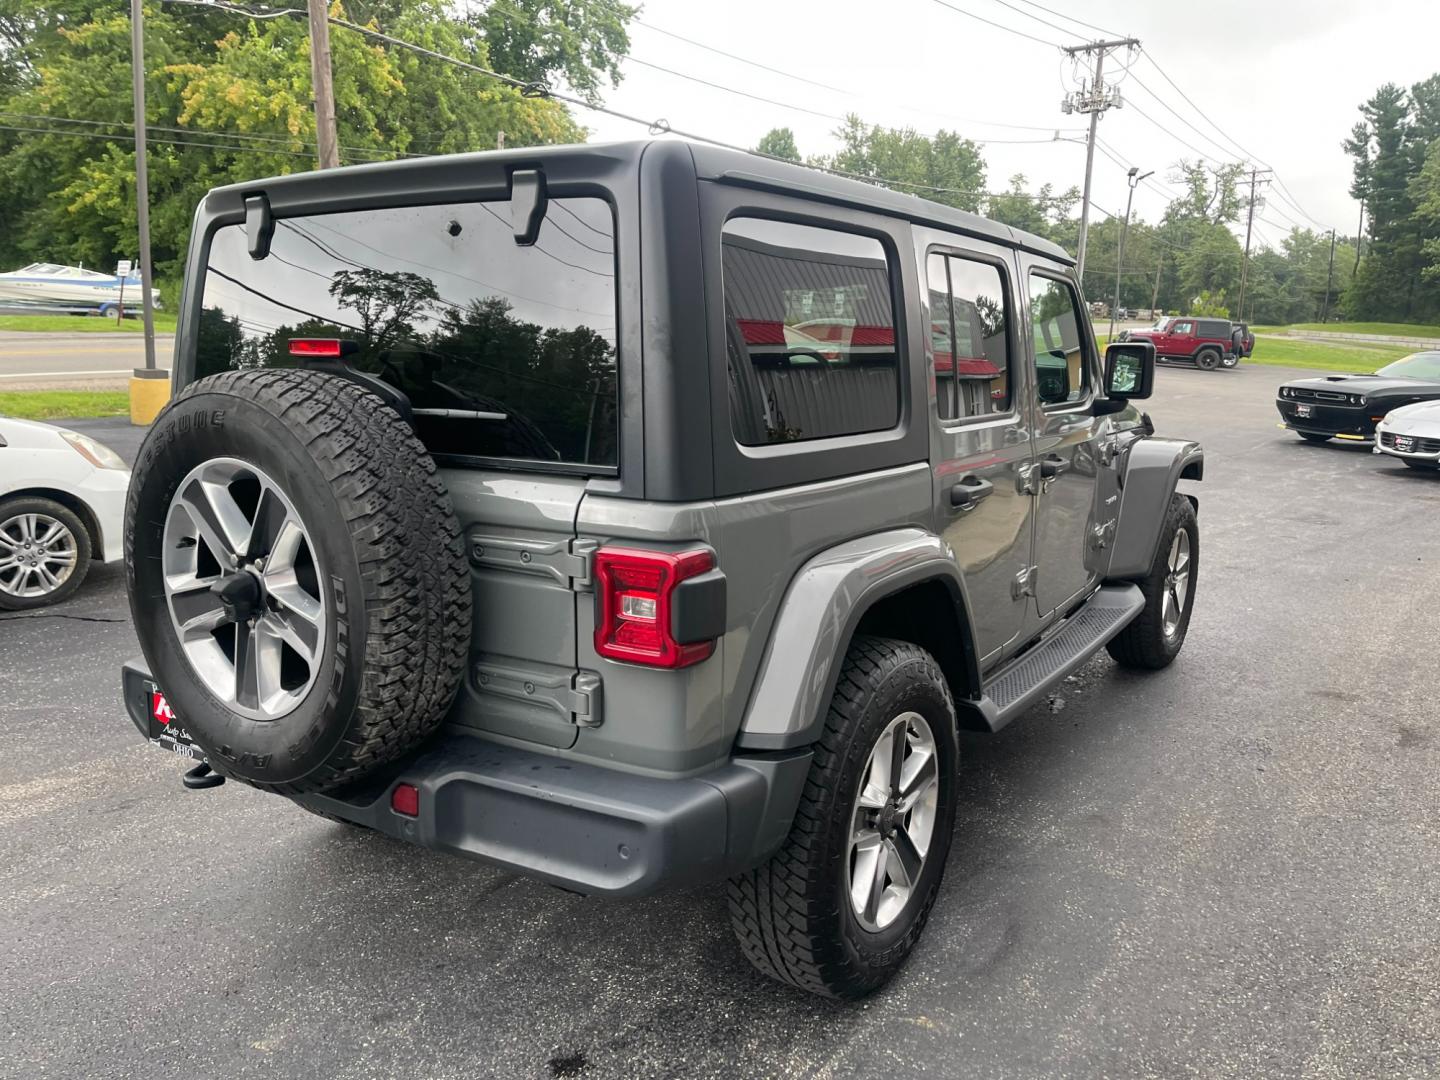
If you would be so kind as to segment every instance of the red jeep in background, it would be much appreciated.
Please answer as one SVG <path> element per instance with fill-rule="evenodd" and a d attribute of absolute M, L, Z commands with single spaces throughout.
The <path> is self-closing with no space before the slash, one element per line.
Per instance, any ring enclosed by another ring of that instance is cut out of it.
<path fill-rule="evenodd" d="M 1128 331 L 1121 335 L 1121 340 L 1145 340 L 1154 343 L 1158 358 L 1166 360 L 1189 360 L 1203 370 L 1212 370 L 1219 367 L 1235 367 L 1241 351 L 1236 349 L 1232 324 L 1230 320 L 1189 316 L 1161 317 L 1153 327 Z"/>

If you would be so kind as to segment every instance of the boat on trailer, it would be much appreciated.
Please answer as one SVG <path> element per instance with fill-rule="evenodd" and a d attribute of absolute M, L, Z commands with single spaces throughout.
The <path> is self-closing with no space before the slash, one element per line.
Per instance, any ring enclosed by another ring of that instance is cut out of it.
<path fill-rule="evenodd" d="M 104 314 L 112 314 L 122 305 L 138 309 L 142 302 L 142 282 L 140 272 L 123 263 L 114 274 L 107 274 L 82 267 L 40 262 L 31 264 L 18 270 L 0 273 L 0 304 L 57 308 L 94 310 Z M 159 306 L 159 290 L 152 288 L 152 301 Z"/>

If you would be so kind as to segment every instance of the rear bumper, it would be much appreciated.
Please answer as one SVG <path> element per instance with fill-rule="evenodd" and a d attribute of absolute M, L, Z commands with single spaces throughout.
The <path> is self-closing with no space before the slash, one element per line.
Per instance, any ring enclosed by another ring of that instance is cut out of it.
<path fill-rule="evenodd" d="M 299 803 L 411 843 L 483 861 L 581 893 L 617 896 L 640 896 L 720 879 L 757 865 L 777 849 L 788 833 L 810 764 L 809 749 L 740 756 L 705 774 L 673 779 L 636 775 L 556 755 L 518 749 L 475 736 L 444 733 L 413 756 L 347 790 L 298 798 Z M 125 699 L 133 722 L 148 738 L 148 671 L 134 661 L 124 667 Z M 391 809 L 392 793 L 402 783 L 419 790 L 418 816 L 405 816 Z"/>

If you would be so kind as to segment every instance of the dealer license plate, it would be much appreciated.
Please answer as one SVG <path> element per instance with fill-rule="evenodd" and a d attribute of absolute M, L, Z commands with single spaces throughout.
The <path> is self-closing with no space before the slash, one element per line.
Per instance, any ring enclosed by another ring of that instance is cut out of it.
<path fill-rule="evenodd" d="M 1312 406 L 1307 404 L 1296 404 L 1296 417 L 1310 417 L 1312 414 Z"/>
<path fill-rule="evenodd" d="M 183 723 L 174 713 L 165 696 L 158 686 L 152 683 L 148 685 L 149 697 L 149 737 L 152 742 L 181 756 L 200 761 L 206 760 L 203 752 L 195 745 Z"/>

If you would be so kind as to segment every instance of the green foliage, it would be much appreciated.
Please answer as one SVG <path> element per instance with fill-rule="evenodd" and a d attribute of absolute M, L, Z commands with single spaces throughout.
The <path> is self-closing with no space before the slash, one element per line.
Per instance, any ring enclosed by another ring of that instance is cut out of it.
<path fill-rule="evenodd" d="M 978 145 L 952 132 L 941 130 L 932 137 L 921 134 L 910 128 L 896 129 L 864 124 L 858 116 L 851 113 L 834 133 L 843 145 L 836 155 L 813 158 L 812 163 L 859 175 L 883 186 L 892 181 L 896 189 L 965 210 L 978 211 L 985 181 L 985 164 Z"/>
<path fill-rule="evenodd" d="M 989 218 L 1051 240 L 1073 250 L 1078 239 L 1076 223 L 1069 217 L 1082 198 L 1079 188 L 1073 186 L 1060 195 L 1055 195 L 1052 184 L 1044 184 L 1033 194 L 1027 191 L 1026 176 L 1017 173 L 1010 178 L 1008 189 L 989 198 L 986 203 L 985 214 Z"/>
<path fill-rule="evenodd" d="M 1387 83 L 1359 108 L 1362 118 L 1342 145 L 1353 158 L 1351 194 L 1365 201 L 1368 219 L 1369 248 L 1340 304 L 1347 317 L 1358 320 L 1416 321 L 1440 316 L 1440 160 L 1436 146 L 1440 144 L 1440 74 L 1406 89 Z"/>
<path fill-rule="evenodd" d="M 1229 318 L 1230 310 L 1223 291 L 1217 292 L 1202 290 L 1191 302 L 1188 313 L 1195 316 L 1206 317 Z"/>
<path fill-rule="evenodd" d="M 760 140 L 755 147 L 756 152 L 800 163 L 801 158 L 792 129 L 786 127 L 770 129 Z"/>
<path fill-rule="evenodd" d="M 48 133 L 0 131 L 0 265 L 45 259 L 105 267 L 136 254 L 134 158 L 131 135 L 129 18 L 120 5 L 89 0 L 0 0 L 0 111 L 10 114 L 0 125 L 44 127 Z M 308 32 L 303 18 L 251 21 L 232 14 L 146 4 L 146 73 L 153 266 L 165 288 L 178 279 L 195 205 L 210 187 L 314 168 L 314 141 Z M 503 131 L 507 147 L 578 141 L 585 135 L 562 105 L 445 63 L 335 27 L 331 37 L 341 163 L 384 160 L 408 153 L 444 153 L 493 148 Z M 330 11 L 447 55 L 544 83 L 559 78 L 587 96 L 616 79 L 631 9 L 607 0 L 504 0 L 465 21 L 443 0 L 359 0 L 352 15 L 336 0 Z M 99 122 L 74 126 L 61 119 Z"/>

